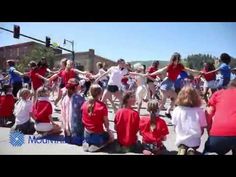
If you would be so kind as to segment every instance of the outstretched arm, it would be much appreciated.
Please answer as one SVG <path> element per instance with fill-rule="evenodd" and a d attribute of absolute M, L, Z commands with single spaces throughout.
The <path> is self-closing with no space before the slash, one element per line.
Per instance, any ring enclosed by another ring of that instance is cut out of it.
<path fill-rule="evenodd" d="M 110 73 L 111 69 L 110 67 L 110 69 L 98 77 L 95 81 L 96 82 L 98 82 L 100 78 L 104 77 L 105 76 Z"/>
<path fill-rule="evenodd" d="M 185 67 L 184 71 L 187 72 L 188 70 L 188 72 L 200 74 L 201 72 L 202 71 L 195 70 Z"/>
<path fill-rule="evenodd" d="M 167 70 L 167 67 L 169 66 L 166 66 L 148 75 L 151 76 L 156 75 L 162 73 Z"/>

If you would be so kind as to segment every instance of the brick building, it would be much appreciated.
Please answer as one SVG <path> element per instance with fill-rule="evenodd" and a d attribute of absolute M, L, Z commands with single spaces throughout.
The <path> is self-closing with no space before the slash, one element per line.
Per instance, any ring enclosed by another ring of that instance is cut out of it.
<path fill-rule="evenodd" d="M 18 61 L 24 57 L 24 55 L 26 55 L 32 51 L 35 48 L 39 46 L 45 46 L 45 45 L 38 43 L 31 41 L 33 42 L 29 42 L 12 45 L 0 47 L 0 69 L 2 69 L 6 68 L 6 60 L 11 59 Z M 62 54 L 62 51 L 58 49 L 54 49 L 56 55 L 57 54 Z"/>
<path fill-rule="evenodd" d="M 100 56 L 96 55 L 94 50 L 90 48 L 88 52 L 79 52 L 75 53 L 75 62 L 79 69 L 89 71 L 95 73 L 99 72 L 98 71 L 96 67 L 96 63 L 99 62 L 105 63 L 105 67 L 108 68 L 111 66 L 117 65 L 116 64 L 116 62 Z M 66 54 L 58 55 L 58 58 L 55 64 L 55 65 L 59 65 L 60 59 L 65 58 L 72 59 L 72 55 L 69 53 Z"/>
<path fill-rule="evenodd" d="M 38 46 L 43 46 L 45 45 L 39 43 L 33 42 L 25 42 L 27 43 L 22 43 L 13 45 L 0 47 L 0 69 L 5 69 L 6 67 L 6 62 L 8 59 L 12 59 L 18 61 L 24 57 L 24 55 L 26 55 L 32 51 L 32 50 Z M 105 63 L 107 68 L 116 64 L 117 63 L 113 61 L 103 57 L 96 55 L 95 56 L 95 51 L 93 49 L 89 49 L 89 51 L 87 52 L 79 52 L 75 53 L 75 62 L 79 69 L 84 70 L 90 71 L 95 73 L 99 72 L 98 71 L 96 67 L 96 63 L 99 62 Z M 59 63 L 62 58 L 66 58 L 70 59 L 72 58 L 72 54 L 70 53 L 62 54 L 62 50 L 56 49 L 54 49 L 56 56 L 56 60 L 54 66 L 59 66 Z"/>

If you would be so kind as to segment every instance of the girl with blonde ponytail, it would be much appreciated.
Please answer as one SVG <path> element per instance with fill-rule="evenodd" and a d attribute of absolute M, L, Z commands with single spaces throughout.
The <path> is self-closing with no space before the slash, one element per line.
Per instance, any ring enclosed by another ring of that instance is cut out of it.
<path fill-rule="evenodd" d="M 113 135 L 109 127 L 108 112 L 107 106 L 102 102 L 100 101 L 102 94 L 102 87 L 97 84 L 92 84 L 90 88 L 90 95 L 87 101 L 83 104 L 81 109 L 82 111 L 82 121 L 84 125 L 84 136 L 85 140 L 83 144 L 83 147 L 84 151 L 94 152 L 99 150 L 105 146 L 112 141 L 113 141 Z M 106 130 L 106 132 L 103 127 L 103 126 L 103 124 Z"/>
<path fill-rule="evenodd" d="M 157 100 L 150 100 L 147 105 L 147 111 L 151 114 L 148 116 L 142 116 L 140 119 L 140 126 L 139 124 L 140 133 L 142 137 L 143 153 L 147 155 L 157 155 L 161 153 L 162 153 L 165 148 L 162 142 L 166 140 L 166 135 L 170 133 L 169 132 L 166 124 L 164 120 L 159 117 L 159 108 Z"/>

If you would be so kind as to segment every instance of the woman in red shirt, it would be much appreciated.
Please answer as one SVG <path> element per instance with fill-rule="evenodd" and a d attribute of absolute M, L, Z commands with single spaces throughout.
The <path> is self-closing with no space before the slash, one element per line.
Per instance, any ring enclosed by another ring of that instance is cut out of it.
<path fill-rule="evenodd" d="M 230 83 L 227 89 L 223 89 L 215 92 L 211 97 L 208 102 L 207 113 L 208 132 L 209 136 L 207 141 L 205 144 L 205 148 L 203 153 L 205 154 L 209 152 L 213 152 L 217 153 L 221 155 L 225 154 L 231 150 L 232 150 L 234 155 L 236 154 L 236 98 L 236 79 L 235 79 L 230 82 Z"/>
<path fill-rule="evenodd" d="M 150 95 L 151 100 L 153 97 L 153 100 L 156 94 L 156 87 L 154 83 L 154 82 L 157 77 L 157 75 L 152 75 L 150 79 L 149 77 L 147 80 L 148 87 L 147 85 L 148 91 L 149 92 L 151 92 L 147 95 Z M 153 61 L 152 66 L 151 66 L 147 69 L 147 73 L 150 74 L 158 70 L 159 62 L 160 61 Z"/>
<path fill-rule="evenodd" d="M 61 69 L 61 71 L 59 73 L 55 74 L 48 79 L 44 78 L 49 82 L 50 82 L 57 78 L 58 77 L 62 78 L 61 79 L 62 85 L 63 86 L 62 89 L 63 90 L 65 86 L 71 78 L 76 78 L 76 75 L 80 74 L 88 76 L 91 75 L 86 71 L 81 71 L 77 69 L 73 68 L 73 63 L 72 61 L 67 59 L 66 61 L 66 65 L 64 69 Z M 57 100 L 59 99 L 55 100 L 54 104 L 55 104 L 56 107 L 57 105 L 57 104 L 60 100 L 61 99 Z M 61 97 L 65 96 L 65 92 L 63 95 L 63 92 Z M 63 60 L 62 63 L 63 65 Z"/>
<path fill-rule="evenodd" d="M 158 101 L 156 100 L 152 100 L 148 102 L 147 106 L 147 110 L 150 114 L 150 116 L 142 116 L 140 120 L 139 129 L 140 127 L 140 133 L 143 138 L 142 139 L 143 149 L 144 147 L 143 153 L 147 155 L 157 155 L 161 153 L 165 148 L 162 142 L 166 140 L 166 135 L 170 133 L 169 132 L 166 124 L 164 120 L 159 117 Z"/>
<path fill-rule="evenodd" d="M 12 93 L 12 89 L 10 85 L 3 85 L 2 92 L 0 95 L 0 127 L 7 127 L 5 126 L 11 127 L 15 122 L 15 116 L 13 114 L 15 101 L 13 96 Z M 8 121 L 11 121 L 12 123 L 8 125 L 7 124 Z"/>
<path fill-rule="evenodd" d="M 122 152 L 129 152 L 131 151 L 138 152 L 140 151 L 138 145 L 139 145 L 137 139 L 137 134 L 139 130 L 139 122 L 140 118 L 138 112 L 133 109 L 132 106 L 136 104 L 135 95 L 133 92 L 126 92 L 123 97 L 122 103 L 123 107 L 116 112 L 115 117 L 114 124 L 115 122 L 115 129 L 117 132 L 117 138 L 119 145 L 118 143 L 117 150 L 115 151 Z"/>
<path fill-rule="evenodd" d="M 95 84 L 90 87 L 90 96 L 87 101 L 83 104 L 81 109 L 82 111 L 82 121 L 84 125 L 85 129 L 84 133 L 85 137 L 85 141 L 83 144 L 84 151 L 94 152 L 97 151 L 102 148 L 110 142 L 113 141 L 113 135 L 109 127 L 108 112 L 107 106 L 102 102 L 100 101 L 102 94 L 102 88 L 97 84 Z M 106 132 L 103 127 L 103 126 L 103 124 L 106 130 Z"/>
<path fill-rule="evenodd" d="M 162 100 L 161 101 L 160 105 L 160 109 L 164 109 L 164 107 L 166 100 L 168 97 L 171 98 L 171 104 L 170 106 L 165 113 L 167 117 L 171 118 L 170 111 L 171 110 L 173 109 L 176 97 L 177 97 L 177 95 L 174 89 L 174 84 L 178 76 L 181 72 L 182 71 L 197 73 L 201 73 L 199 71 L 193 70 L 186 67 L 181 63 L 180 64 L 181 59 L 181 55 L 179 53 L 175 52 L 171 57 L 169 65 L 150 74 L 150 76 L 152 76 L 160 73 L 167 72 L 167 76 L 163 81 L 161 84 L 160 91 Z"/>
<path fill-rule="evenodd" d="M 62 132 L 60 126 L 55 123 L 54 122 L 52 118 L 52 106 L 49 100 L 49 95 L 50 93 L 48 88 L 44 86 L 41 86 L 37 91 L 37 99 L 33 106 L 33 117 L 35 120 L 35 130 L 39 133 L 45 136 L 46 135 L 55 134 L 59 134 Z"/>
<path fill-rule="evenodd" d="M 204 86 L 203 94 L 204 98 L 207 104 L 208 98 L 209 97 L 211 96 L 207 96 L 209 91 L 210 91 L 212 95 L 216 90 L 216 81 L 215 83 L 216 77 L 216 72 L 214 72 L 207 74 L 207 72 L 212 71 L 216 70 L 215 69 L 214 64 L 209 62 L 208 63 L 204 63 L 204 69 L 202 71 L 202 76 L 203 76 L 205 80 L 204 79 L 204 83 L 203 88 Z"/>

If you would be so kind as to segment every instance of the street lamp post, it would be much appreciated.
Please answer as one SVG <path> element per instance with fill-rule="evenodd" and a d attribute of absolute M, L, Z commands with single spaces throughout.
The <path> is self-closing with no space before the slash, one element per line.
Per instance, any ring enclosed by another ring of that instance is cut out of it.
<path fill-rule="evenodd" d="M 72 58 L 73 64 L 75 59 L 74 46 L 74 41 L 70 41 L 66 39 L 64 39 L 64 46 L 66 43 L 67 42 L 71 43 L 72 47 Z"/>

